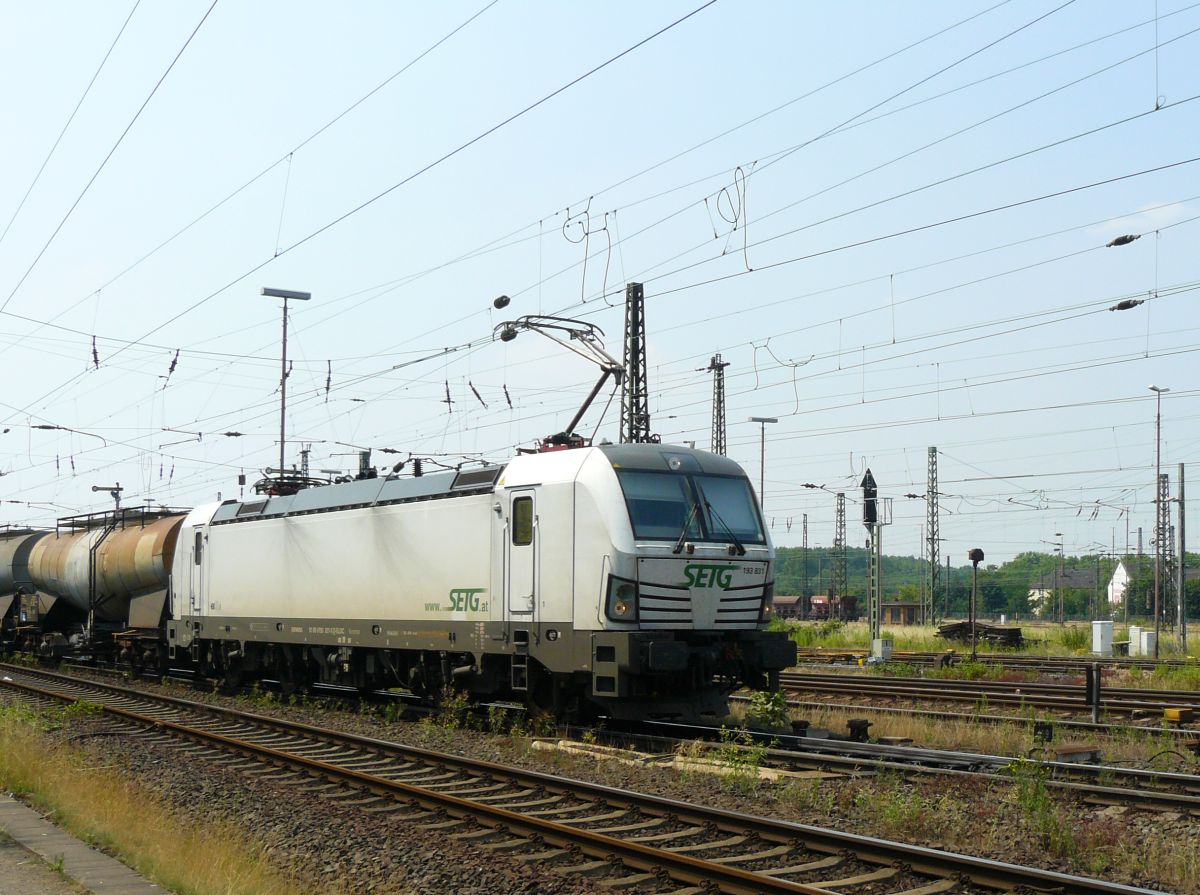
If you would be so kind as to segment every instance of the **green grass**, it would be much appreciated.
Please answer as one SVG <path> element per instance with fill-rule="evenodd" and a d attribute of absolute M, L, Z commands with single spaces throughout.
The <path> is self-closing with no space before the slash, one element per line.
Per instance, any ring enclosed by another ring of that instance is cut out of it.
<path fill-rule="evenodd" d="M 1087 653 L 1091 646 L 1091 627 L 1085 623 L 1075 623 L 1063 626 L 1045 621 L 1009 623 L 1022 629 L 1026 643 L 1021 649 L 1011 650 L 981 644 L 980 649 L 986 652 L 1031 656 L 1074 656 Z M 771 623 L 771 630 L 787 632 L 792 640 L 802 647 L 867 651 L 870 646 L 870 628 L 866 622 L 776 620 Z M 892 640 L 894 651 L 909 652 L 969 651 L 969 645 L 943 639 L 937 635 L 935 626 L 884 626 L 883 637 Z M 1160 643 L 1160 654 L 1165 658 L 1183 658 L 1178 636 L 1164 630 Z M 1196 658 L 1200 645 L 1200 627 L 1190 625 L 1188 658 Z M 1128 629 L 1123 626 L 1114 629 L 1114 640 L 1128 640 Z"/>

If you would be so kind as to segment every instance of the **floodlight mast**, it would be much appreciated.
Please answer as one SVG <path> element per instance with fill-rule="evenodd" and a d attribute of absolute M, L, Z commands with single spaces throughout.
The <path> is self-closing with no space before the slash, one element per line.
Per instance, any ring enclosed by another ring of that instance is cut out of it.
<path fill-rule="evenodd" d="M 260 291 L 261 296 L 283 299 L 282 312 L 280 399 L 280 440 L 279 477 L 281 483 L 285 475 L 286 445 L 286 432 L 285 423 L 286 411 L 287 359 L 288 300 L 305 301 L 311 300 L 311 293 L 299 291 L 264 287 Z"/>
<path fill-rule="evenodd" d="M 505 342 L 512 341 L 522 331 L 537 332 L 564 348 L 586 359 L 600 367 L 601 375 L 578 410 L 560 435 L 567 437 L 561 442 L 552 442 L 559 436 L 551 436 L 543 441 L 543 448 L 569 446 L 576 442 L 582 446 L 583 439 L 574 435 L 574 430 L 610 377 L 618 385 L 622 382 L 625 372 L 624 366 L 604 349 L 602 339 L 603 331 L 594 324 L 570 318 L 546 315 L 526 315 L 515 320 L 501 323 L 494 328 L 494 336 Z"/>

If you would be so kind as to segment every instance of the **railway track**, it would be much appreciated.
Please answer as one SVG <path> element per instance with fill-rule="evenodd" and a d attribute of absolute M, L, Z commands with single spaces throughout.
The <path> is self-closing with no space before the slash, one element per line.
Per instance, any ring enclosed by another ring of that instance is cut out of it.
<path fill-rule="evenodd" d="M 5 666 L 0 674 L 1 684 L 31 700 L 97 703 L 112 723 L 150 731 L 150 739 L 165 746 L 185 742 L 192 756 L 227 763 L 248 773 L 261 773 L 282 785 L 312 786 L 326 796 L 371 812 L 389 811 L 424 828 L 471 841 L 486 850 L 545 865 L 561 873 L 594 875 L 622 890 L 697 895 L 712 893 L 811 893 L 819 895 L 850 890 L 911 895 L 1027 890 L 1079 893 L 1146 893 L 1150 890 L 700 806 L 396 744 L 36 670 Z"/>
<path fill-rule="evenodd" d="M 979 711 L 959 712 L 916 708 L 805 700 L 788 698 L 788 707 L 796 712 L 817 711 L 839 711 L 849 713 L 879 715 L 885 717 L 915 717 L 952 722 L 968 721 L 974 724 L 1019 725 L 1031 726 L 1046 722 L 1046 718 L 1036 718 L 1025 715 L 999 715 Z M 1192 742 L 1200 744 L 1200 730 L 1183 727 L 1149 726 L 1120 723 L 1093 722 L 1056 717 L 1050 722 L 1054 728 L 1075 731 L 1085 731 L 1115 736 L 1136 733 L 1152 735 L 1180 740 L 1189 748 Z M 746 704 L 750 702 L 749 697 L 733 694 L 730 701 Z"/>
<path fill-rule="evenodd" d="M 1171 667 L 1200 667 L 1200 661 L 1195 659 L 1165 658 L 1160 659 L 1129 657 L 1061 656 L 1038 656 L 993 652 L 979 652 L 973 660 L 983 664 L 998 665 L 1014 669 L 1052 673 L 1084 673 L 1091 664 L 1098 663 L 1107 668 L 1134 668 L 1144 671 L 1151 671 L 1160 666 Z M 955 649 L 950 648 L 939 651 L 891 651 L 891 662 L 926 667 L 944 667 L 972 660 L 968 653 L 960 653 Z M 856 663 L 866 660 L 870 654 L 867 648 L 844 648 L 798 647 L 798 663 Z"/>
<path fill-rule="evenodd" d="M 927 776 L 950 778 L 972 777 L 1011 782 L 1018 767 L 1022 773 L 1040 775 L 1047 786 L 1091 804 L 1120 805 L 1142 809 L 1189 813 L 1200 817 L 1200 775 L 1111 765 L 1025 758 L 948 750 L 751 732 L 746 735 L 769 747 L 763 756 L 764 765 L 787 770 L 816 770 L 854 775 L 888 772 L 908 777 Z M 651 727 L 662 731 L 662 739 L 646 743 L 651 751 L 662 753 L 696 738 L 715 740 L 717 731 L 710 728 L 679 724 L 655 723 Z M 620 744 L 622 734 L 615 733 L 611 743 Z M 1200 771 L 1200 760 L 1194 767 Z"/>
<path fill-rule="evenodd" d="M 1022 706 L 1073 713 L 1090 712 L 1083 685 L 1021 682 L 948 680 L 831 673 L 787 672 L 781 675 L 781 686 L 790 693 L 809 692 L 830 693 L 878 698 L 948 701 Z M 1200 692 L 1103 687 L 1101 691 L 1101 711 L 1110 715 L 1162 717 L 1165 709 L 1191 709 L 1200 714 Z"/>
<path fill-rule="evenodd" d="M 898 746 L 802 736 L 747 732 L 747 736 L 772 747 L 764 757 L 770 766 L 786 770 L 817 770 L 856 776 L 881 772 L 896 772 L 909 777 L 935 775 L 950 777 L 967 776 L 1004 781 L 1011 780 L 1012 757 L 907 746 Z M 1099 764 L 1024 759 L 1023 767 L 1046 776 L 1046 786 L 1077 796 L 1091 804 L 1122 805 L 1143 809 L 1190 813 L 1200 816 L 1200 777 L 1194 775 Z M 663 722 L 650 722 L 643 725 L 625 728 L 610 725 L 606 730 L 566 731 L 567 736 L 620 746 L 638 743 L 638 747 L 661 755 L 695 740 L 718 741 L 721 728 Z M 119 669 L 99 669 L 83 665 L 66 665 L 62 669 L 120 677 Z"/>

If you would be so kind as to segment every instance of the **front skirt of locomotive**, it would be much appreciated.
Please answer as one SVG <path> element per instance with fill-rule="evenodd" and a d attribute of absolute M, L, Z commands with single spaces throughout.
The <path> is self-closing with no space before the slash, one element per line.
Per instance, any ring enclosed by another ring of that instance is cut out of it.
<path fill-rule="evenodd" d="M 714 632 L 677 631 L 597 632 L 591 634 L 592 678 L 591 697 L 605 715 L 616 718 L 685 717 L 727 714 L 729 693 L 743 686 L 761 690 L 776 683 L 777 672 L 796 664 L 796 645 L 784 633 L 756 630 Z"/>

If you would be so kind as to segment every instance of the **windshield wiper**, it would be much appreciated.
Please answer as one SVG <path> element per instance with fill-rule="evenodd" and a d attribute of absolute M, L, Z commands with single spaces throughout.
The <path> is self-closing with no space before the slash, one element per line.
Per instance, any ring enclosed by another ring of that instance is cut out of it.
<path fill-rule="evenodd" d="M 739 555 L 746 555 L 746 549 L 733 531 L 711 504 L 699 483 L 695 484 L 706 508 L 710 513 L 720 524 L 728 535 L 735 547 Z"/>
<path fill-rule="evenodd" d="M 688 535 L 688 531 L 689 527 L 694 520 L 699 510 L 699 502 L 693 501 L 690 511 L 683 524 L 681 534 L 672 552 L 677 555 L 682 551 Z"/>

